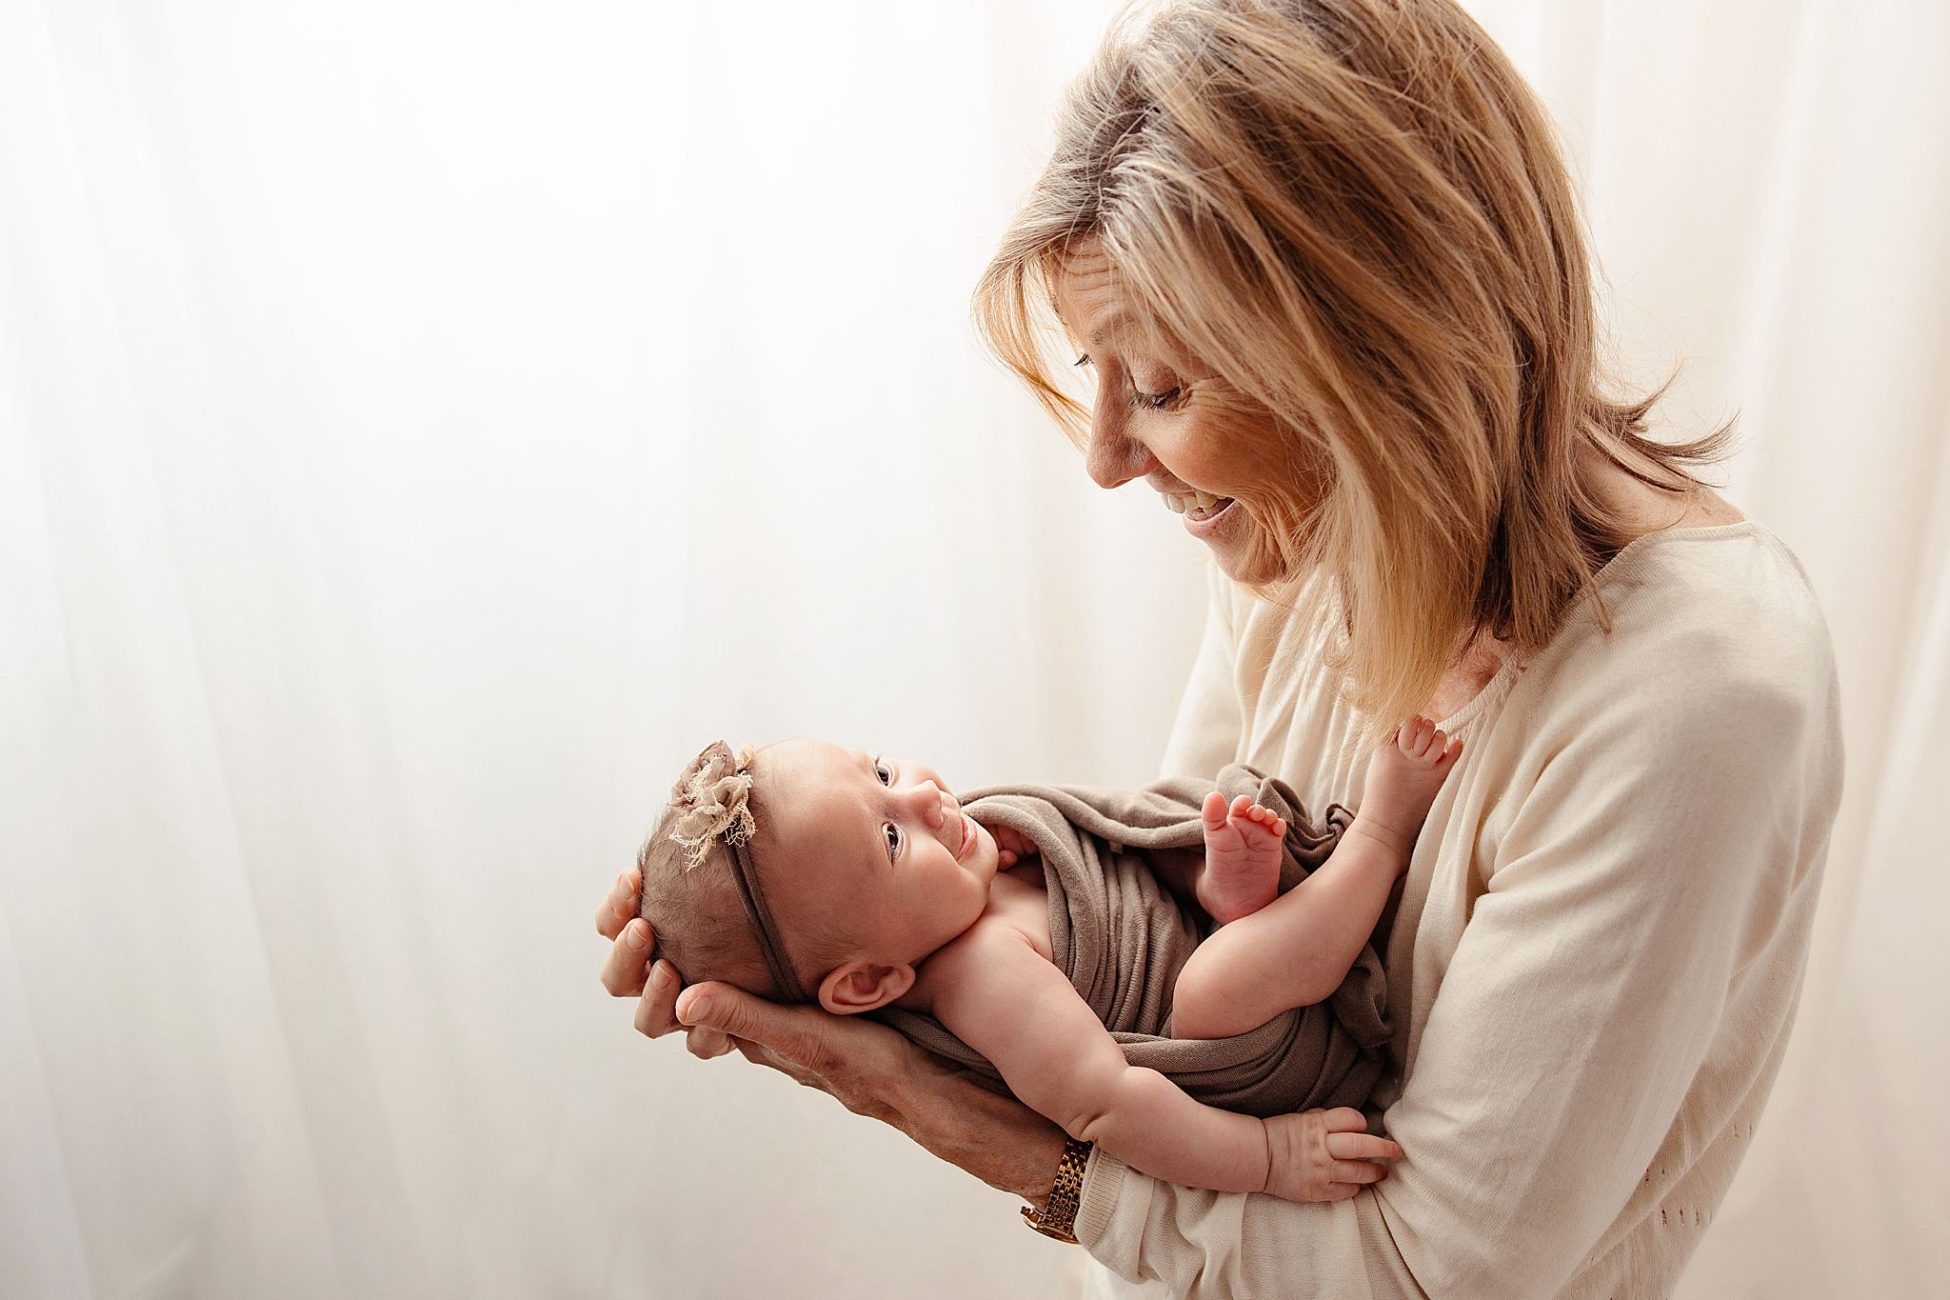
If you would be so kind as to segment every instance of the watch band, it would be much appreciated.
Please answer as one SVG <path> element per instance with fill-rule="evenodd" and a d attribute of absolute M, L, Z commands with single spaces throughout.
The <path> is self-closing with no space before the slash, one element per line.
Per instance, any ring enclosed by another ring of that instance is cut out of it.
<path fill-rule="evenodd" d="M 1039 1212 L 1029 1205 L 1021 1206 L 1021 1213 L 1027 1225 L 1041 1234 L 1069 1244 L 1078 1244 L 1073 1229 L 1080 1202 L 1083 1178 L 1094 1144 L 1070 1138 L 1066 1142 L 1063 1154 L 1058 1164 L 1051 1192 L 1044 1210 Z"/>

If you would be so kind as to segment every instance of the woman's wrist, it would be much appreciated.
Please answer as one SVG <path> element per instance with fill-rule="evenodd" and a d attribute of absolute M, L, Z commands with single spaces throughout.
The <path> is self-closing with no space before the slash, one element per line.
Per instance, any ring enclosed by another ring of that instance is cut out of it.
<path fill-rule="evenodd" d="M 976 1176 L 991 1186 L 1020 1197 L 1039 1210 L 1045 1209 L 1068 1138 L 1061 1128 L 1009 1095 L 998 1093 L 976 1081 L 974 1075 L 923 1054 L 922 1069 L 909 1073 L 895 1089 L 889 1121 L 930 1152 Z"/>

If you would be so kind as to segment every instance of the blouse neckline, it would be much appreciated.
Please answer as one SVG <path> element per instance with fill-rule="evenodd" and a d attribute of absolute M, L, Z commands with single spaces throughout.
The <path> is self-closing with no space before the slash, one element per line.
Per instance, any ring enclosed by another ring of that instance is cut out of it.
<path fill-rule="evenodd" d="M 1653 544 L 1663 541 L 1690 540 L 1715 540 L 1758 533 L 1759 525 L 1751 517 L 1730 523 L 1661 529 L 1642 534 L 1622 548 L 1593 575 L 1592 588 L 1597 589 L 1637 570 L 1642 563 L 1643 554 Z M 1505 691 L 1526 666 L 1524 656 L 1513 654 L 1504 659 L 1498 670 L 1482 688 L 1448 717 L 1435 724 L 1453 736 L 1458 727 L 1465 725 Z M 1584 604 L 1581 600 L 1578 606 L 1568 612 L 1556 635 L 1561 636 L 1573 617 L 1577 617 Z"/>

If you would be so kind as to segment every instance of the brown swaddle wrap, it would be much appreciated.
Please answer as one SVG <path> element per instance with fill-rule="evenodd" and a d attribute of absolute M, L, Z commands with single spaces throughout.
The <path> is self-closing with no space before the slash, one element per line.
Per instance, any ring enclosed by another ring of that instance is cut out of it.
<path fill-rule="evenodd" d="M 1366 946 L 1338 990 L 1326 1002 L 1287 1012 L 1249 1033 L 1214 1041 L 1169 1038 L 1171 998 L 1178 973 L 1200 940 L 1202 914 L 1189 913 L 1155 876 L 1144 856 L 1147 850 L 1203 846 L 1201 803 L 1212 784 L 1175 778 L 1136 790 L 1023 785 L 986 787 L 963 795 L 963 808 L 984 825 L 1013 827 L 1040 849 L 1049 896 L 1052 956 L 1135 1065 L 1157 1069 L 1201 1102 L 1263 1117 L 1318 1107 L 1362 1106 L 1382 1070 L 1381 1053 L 1389 1037 L 1384 973 L 1373 945 Z M 1353 816 L 1332 804 L 1319 824 L 1309 817 L 1290 786 L 1235 763 L 1220 772 L 1216 787 L 1229 799 L 1244 793 L 1288 821 L 1280 889 L 1289 890 L 1326 859 Z M 1000 1084 L 995 1068 L 929 1016 L 889 1008 L 877 1016 L 926 1048 Z"/>

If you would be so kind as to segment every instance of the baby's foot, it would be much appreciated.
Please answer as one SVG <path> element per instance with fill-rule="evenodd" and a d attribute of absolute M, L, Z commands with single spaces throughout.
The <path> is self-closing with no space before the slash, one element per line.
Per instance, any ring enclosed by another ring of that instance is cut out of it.
<path fill-rule="evenodd" d="M 1229 806 L 1222 793 L 1215 790 L 1207 795 L 1202 808 L 1205 858 L 1194 890 L 1206 912 L 1220 925 L 1250 914 L 1269 904 L 1277 894 L 1286 822 L 1245 795 L 1237 796 Z"/>
<path fill-rule="evenodd" d="M 1362 801 L 1352 830 L 1361 830 L 1384 842 L 1400 856 L 1399 870 L 1403 870 L 1435 796 L 1463 748 L 1460 739 L 1448 737 L 1428 719 L 1418 716 L 1400 727 L 1394 740 L 1379 747 L 1369 765 Z"/>

